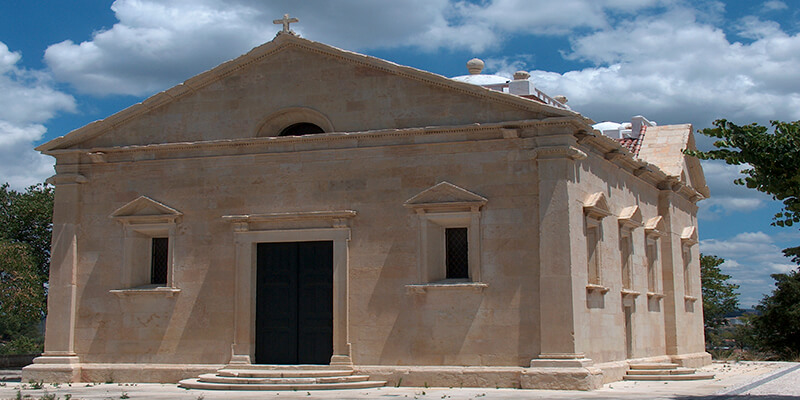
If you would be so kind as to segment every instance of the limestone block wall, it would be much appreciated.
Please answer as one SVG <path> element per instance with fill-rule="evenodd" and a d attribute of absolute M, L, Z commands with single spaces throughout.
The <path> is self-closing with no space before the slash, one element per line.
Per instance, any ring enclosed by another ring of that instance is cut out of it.
<path fill-rule="evenodd" d="M 82 362 L 193 363 L 226 363 L 230 360 L 234 315 L 234 237 L 232 225 L 222 220 L 223 215 L 296 211 L 355 210 L 359 214 L 350 221 L 349 264 L 349 331 L 354 364 L 475 365 L 525 365 L 539 353 L 537 188 L 535 163 L 519 148 L 520 139 L 319 150 L 213 157 L 177 157 L 166 160 L 147 160 L 93 164 L 83 166 L 81 172 L 90 181 L 80 186 L 83 198 L 78 239 L 76 351 Z M 405 286 L 417 282 L 418 222 L 414 212 L 402 206 L 406 200 L 441 181 L 447 181 L 489 199 L 481 211 L 482 281 L 489 286 L 482 290 L 429 290 L 424 293 L 410 293 Z M 108 290 L 121 289 L 123 226 L 108 217 L 115 209 L 143 195 L 184 213 L 176 225 L 172 282 L 181 292 L 171 296 L 161 293 L 114 295 Z"/>
<path fill-rule="evenodd" d="M 576 192 L 575 207 L 582 208 L 584 199 L 595 193 L 603 193 L 608 203 L 610 215 L 600 221 L 601 238 L 597 249 L 600 267 L 600 285 L 609 290 L 604 293 L 600 290 L 587 290 L 580 293 L 584 296 L 580 299 L 585 311 L 585 322 L 579 332 L 582 339 L 580 350 L 597 363 L 666 355 L 665 316 L 669 312 L 661 296 L 648 296 L 648 285 L 645 226 L 632 228 L 631 284 L 629 289 L 635 293 L 625 295 L 623 290 L 620 217 L 625 207 L 638 206 L 642 223 L 659 215 L 659 189 L 603 158 L 594 155 L 578 163 L 578 179 Z M 584 227 L 576 227 L 571 238 L 577 253 L 575 271 L 584 282 L 588 285 L 587 251 Z M 657 294 L 663 294 L 664 272 L 662 256 L 657 285 Z M 630 322 L 630 349 L 627 342 L 625 306 L 631 309 Z"/>
<path fill-rule="evenodd" d="M 671 247 L 667 256 L 672 258 L 672 263 L 674 270 L 671 276 L 674 282 L 667 282 L 665 305 L 674 309 L 674 320 L 667 319 L 667 346 L 671 354 L 691 354 L 704 352 L 703 317 L 699 259 L 699 247 L 697 243 L 697 231 L 690 238 L 682 237 L 685 227 L 697 226 L 696 206 L 679 196 L 672 194 L 663 194 L 661 200 L 660 209 L 671 216 L 669 222 L 671 233 L 669 240 Z M 688 257 L 688 261 L 684 259 L 684 250 Z M 685 269 L 689 274 L 688 279 L 684 273 Z M 684 268 L 684 262 L 688 263 L 687 269 Z"/>

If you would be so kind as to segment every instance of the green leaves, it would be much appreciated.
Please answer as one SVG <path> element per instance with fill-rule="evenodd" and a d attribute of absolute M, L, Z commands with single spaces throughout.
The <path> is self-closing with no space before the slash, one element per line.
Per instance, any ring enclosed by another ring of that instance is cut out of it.
<path fill-rule="evenodd" d="M 782 211 L 774 216 L 772 224 L 781 227 L 790 227 L 800 222 L 800 121 L 791 122 L 771 121 L 773 132 L 768 132 L 768 128 L 754 123 L 747 125 L 739 126 L 724 119 L 714 121 L 714 128 L 708 128 L 698 131 L 704 135 L 721 139 L 714 142 L 715 149 L 707 152 L 688 150 L 684 152 L 702 159 L 715 160 L 722 160 L 731 165 L 748 165 L 740 171 L 745 177 L 734 180 L 734 183 L 769 194 L 776 200 L 781 201 L 783 206 Z M 800 264 L 800 258 L 795 257 L 794 261 Z"/>
<path fill-rule="evenodd" d="M 48 279 L 52 228 L 53 198 L 53 188 L 44 184 L 40 184 L 29 187 L 25 192 L 19 192 L 9 189 L 9 184 L 2 184 L 0 188 L 0 238 L 15 243 L 24 243 L 29 246 L 39 274 L 46 280 Z"/>
<path fill-rule="evenodd" d="M 716 333 L 716 330 L 726 324 L 725 315 L 738 310 L 738 294 L 736 291 L 740 286 L 727 281 L 732 277 L 722 273 L 719 267 L 725 260 L 713 255 L 705 255 L 701 254 L 700 258 L 702 290 L 704 313 L 704 324 L 707 333 L 707 337 L 714 336 L 709 334 Z"/>
<path fill-rule="evenodd" d="M 53 191 L 51 187 L 41 184 L 29 187 L 25 192 L 18 192 L 10 189 L 7 183 L 0 186 L 0 353 L 15 352 L 39 346 L 38 326 L 46 312 L 46 293 L 45 284 L 49 276 L 50 247 L 52 227 Z"/>
<path fill-rule="evenodd" d="M 786 274 L 776 274 L 770 275 L 775 281 L 776 288 L 771 295 L 765 297 L 755 309 L 761 314 L 753 319 L 753 328 L 760 346 L 777 354 L 781 359 L 790 360 L 800 355 L 800 309 L 800 274 L 797 270 Z"/>

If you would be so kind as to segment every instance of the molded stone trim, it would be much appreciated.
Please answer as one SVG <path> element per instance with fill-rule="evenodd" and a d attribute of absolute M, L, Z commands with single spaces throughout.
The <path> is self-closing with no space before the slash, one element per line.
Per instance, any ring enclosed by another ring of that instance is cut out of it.
<path fill-rule="evenodd" d="M 311 108 L 305 107 L 292 107 L 280 110 L 271 114 L 260 123 L 254 136 L 261 137 L 277 137 L 283 129 L 297 123 L 311 123 L 320 127 L 327 133 L 336 131 L 329 118 L 320 112 Z"/>
<path fill-rule="evenodd" d="M 607 216 L 611 215 L 606 197 L 603 192 L 597 192 L 588 196 L 584 202 L 584 212 L 589 217 L 600 220 Z"/>
<path fill-rule="evenodd" d="M 699 243 L 696 226 L 687 226 L 689 227 L 684 227 L 681 233 L 681 240 L 682 244 L 691 246 Z"/>
<path fill-rule="evenodd" d="M 450 283 L 446 282 L 433 282 L 435 283 L 419 284 L 413 284 L 405 285 L 406 292 L 410 294 L 424 294 L 429 291 L 448 290 L 467 290 L 481 293 L 484 289 L 488 287 L 488 284 L 480 282 L 454 282 Z"/>
<path fill-rule="evenodd" d="M 594 284 L 587 284 L 586 287 L 587 291 L 590 292 L 596 291 L 602 294 L 604 294 L 610 291 L 610 288 L 602 285 Z"/>
<path fill-rule="evenodd" d="M 347 226 L 347 220 L 354 218 L 358 213 L 353 210 L 335 210 L 331 211 L 286 212 L 270 213 L 233 215 L 228 215 L 221 217 L 225 221 L 235 224 L 235 231 L 240 232 L 249 231 L 251 228 L 250 223 L 274 223 L 300 221 L 308 220 L 325 221 L 330 221 L 330 225 L 335 228 L 342 228 Z"/>
<path fill-rule="evenodd" d="M 638 205 L 634 205 L 632 206 L 626 207 L 622 210 L 618 219 L 620 226 L 630 229 L 634 229 L 642 226 L 642 216 L 641 211 Z"/>
<path fill-rule="evenodd" d="M 475 207 L 480 207 L 486 204 L 488 200 L 481 196 L 462 188 L 445 181 L 443 181 L 407 200 L 404 204 L 405 207 L 411 208 L 417 210 L 438 210 L 446 208 L 462 209 L 465 211 L 471 210 Z"/>
<path fill-rule="evenodd" d="M 656 236 L 660 237 L 665 235 L 665 233 L 663 218 L 662 216 L 658 216 L 648 219 L 644 225 L 645 229 L 645 234 L 648 236 Z"/>
<path fill-rule="evenodd" d="M 174 223 L 177 219 L 183 215 L 180 211 L 152 199 L 146 196 L 140 196 L 140 197 L 124 205 L 113 212 L 110 217 L 124 224 L 163 223 Z"/>

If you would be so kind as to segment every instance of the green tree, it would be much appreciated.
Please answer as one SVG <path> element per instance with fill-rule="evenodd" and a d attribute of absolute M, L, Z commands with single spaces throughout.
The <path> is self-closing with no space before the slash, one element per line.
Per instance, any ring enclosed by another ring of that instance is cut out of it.
<path fill-rule="evenodd" d="M 704 159 L 722 160 L 731 165 L 748 165 L 742 172 L 745 176 L 734 183 L 772 195 L 774 199 L 782 201 L 783 209 L 773 217 L 773 226 L 791 226 L 796 223 L 800 223 L 800 121 L 792 122 L 770 121 L 774 132 L 768 132 L 768 128 L 754 123 L 748 125 L 738 126 L 724 119 L 714 121 L 714 127 L 701 130 L 701 134 L 720 139 L 714 142 L 715 150 L 704 152 L 687 150 L 688 154 Z M 784 249 L 784 254 L 792 259 L 796 263 L 800 264 L 800 246 Z"/>
<path fill-rule="evenodd" d="M 17 352 L 20 343 L 32 343 L 39 336 L 36 328 L 44 316 L 46 305 L 46 299 L 44 281 L 37 270 L 37 266 L 29 247 L 23 243 L 13 243 L 7 240 L 0 240 L 0 353 Z M 31 348 L 24 349 L 28 353 Z"/>
<path fill-rule="evenodd" d="M 758 345 L 763 349 L 775 353 L 783 360 L 792 360 L 800 355 L 800 274 L 797 270 L 786 274 L 772 274 L 776 287 L 772 294 L 764 297 L 756 308 L 760 314 L 753 318 L 752 325 Z"/>
<path fill-rule="evenodd" d="M 18 192 L 9 188 L 8 183 L 0 185 L 0 240 L 5 240 L 14 243 L 25 243 L 30 249 L 30 255 L 35 262 L 37 271 L 44 280 L 48 280 L 49 274 L 50 250 L 52 227 L 53 199 L 53 187 L 43 184 L 38 184 L 30 187 L 24 192 Z"/>
<path fill-rule="evenodd" d="M 719 332 L 720 328 L 726 325 L 725 315 L 738 310 L 738 293 L 735 292 L 740 286 L 729 282 L 731 276 L 723 273 L 719 267 L 725 260 L 713 255 L 705 255 L 701 254 L 700 259 L 703 302 L 704 321 L 704 325 L 707 343 L 715 345 L 719 336 Z"/>
<path fill-rule="evenodd" d="M 41 184 L 29 187 L 25 192 L 18 192 L 10 189 L 8 184 L 2 184 L 0 188 L 0 353 L 33 352 L 40 346 L 41 342 L 37 328 L 46 312 L 46 291 L 45 284 L 49 277 L 50 247 L 52 227 L 53 191 L 51 187 Z"/>

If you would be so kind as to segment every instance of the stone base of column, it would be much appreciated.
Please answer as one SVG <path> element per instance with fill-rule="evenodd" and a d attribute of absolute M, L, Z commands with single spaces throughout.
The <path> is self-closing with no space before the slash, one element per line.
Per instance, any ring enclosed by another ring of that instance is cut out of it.
<path fill-rule="evenodd" d="M 249 355 L 238 355 L 234 354 L 231 358 L 229 365 L 244 365 L 251 364 L 251 359 Z"/>
<path fill-rule="evenodd" d="M 672 362 L 688 368 L 697 368 L 705 366 L 710 365 L 712 361 L 712 357 L 709 353 L 705 352 L 701 352 L 697 353 L 690 353 L 670 356 Z"/>
<path fill-rule="evenodd" d="M 335 366 L 339 366 L 351 368 L 353 367 L 353 363 L 351 357 L 348 355 L 334 355 L 331 357 L 331 361 L 330 365 Z"/>
<path fill-rule="evenodd" d="M 539 358 L 531 360 L 531 367 L 524 370 L 520 377 L 520 386 L 524 389 L 570 390 L 594 390 L 603 386 L 603 374 L 602 370 L 593 366 L 593 361 L 582 354 L 542 354 Z"/>
<path fill-rule="evenodd" d="M 81 365 L 79 357 L 72 355 L 43 355 L 34 359 L 32 364 L 23 368 L 21 382 L 28 382 L 59 383 L 79 382 L 81 377 Z"/>

